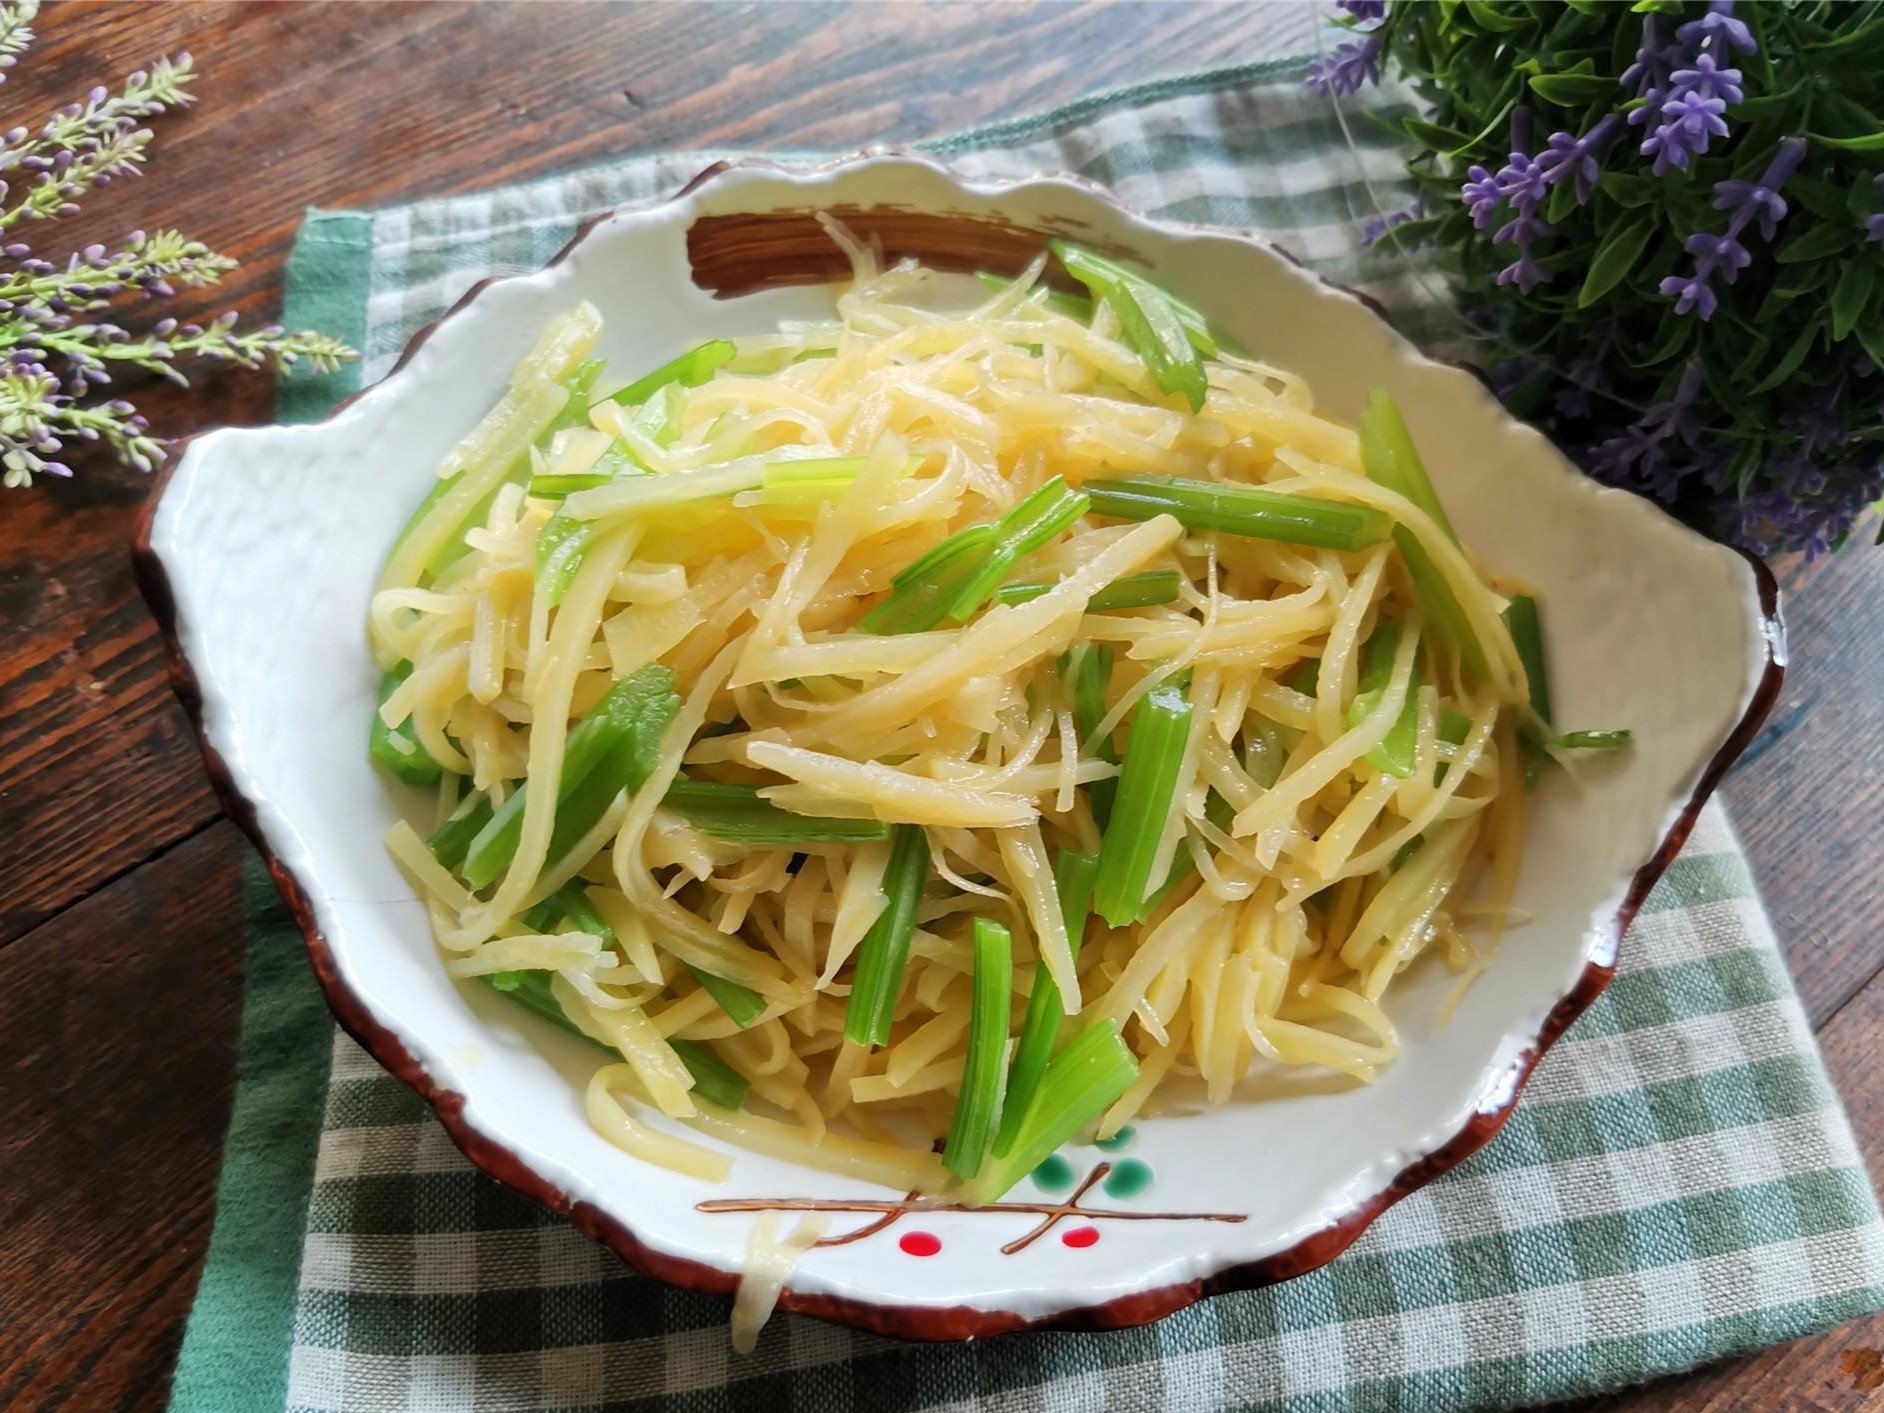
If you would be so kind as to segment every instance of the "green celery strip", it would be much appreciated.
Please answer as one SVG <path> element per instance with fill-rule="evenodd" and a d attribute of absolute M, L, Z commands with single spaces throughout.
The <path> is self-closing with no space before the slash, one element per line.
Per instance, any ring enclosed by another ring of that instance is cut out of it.
<path fill-rule="evenodd" d="M 958 1179 L 971 1179 L 980 1171 L 998 1122 L 1007 1062 L 1008 1027 L 1013 978 L 1011 935 L 1005 924 L 978 916 L 973 925 L 973 967 L 971 1009 L 965 1063 L 955 1111 L 943 1153 L 943 1166 Z"/>
<path fill-rule="evenodd" d="M 1265 722 L 1252 727 L 1245 735 L 1244 768 L 1257 784 L 1265 789 L 1272 788 L 1279 778 L 1288 758 L 1289 751 L 1282 738 L 1281 728 L 1271 723 Z"/>
<path fill-rule="evenodd" d="M 1088 323 L 1093 315 L 1093 303 L 1089 298 L 1041 284 L 1028 294 L 1031 299 L 1040 288 L 1046 290 L 1045 305 L 1055 311 Z M 1014 278 L 992 271 L 982 270 L 976 272 L 976 279 L 985 288 L 997 293 L 1004 292 L 1014 283 Z"/>
<path fill-rule="evenodd" d="M 578 491 L 592 489 L 609 483 L 613 478 L 612 474 L 591 472 L 574 474 L 542 475 L 533 477 L 528 486 L 528 493 L 532 496 L 547 499 L 560 499 Z"/>
<path fill-rule="evenodd" d="M 568 922 L 578 931 L 598 938 L 603 950 L 614 950 L 618 940 L 612 928 L 589 901 L 585 884 L 578 880 L 572 880 L 524 914 L 523 923 L 545 934 L 561 922 Z"/>
<path fill-rule="evenodd" d="M 1627 729 L 1601 729 L 1562 733 L 1555 742 L 1561 748 L 1573 750 L 1611 750 L 1623 748 L 1632 742 L 1632 732 Z"/>
<path fill-rule="evenodd" d="M 889 838 L 889 827 L 876 820 L 857 818 L 824 818 L 794 814 L 760 797 L 757 785 L 675 779 L 662 803 L 713 838 L 760 847 L 823 842 L 850 843 L 884 842 Z"/>
<path fill-rule="evenodd" d="M 695 1081 L 690 1092 L 695 1097 L 730 1112 L 743 1108 L 750 1087 L 749 1082 L 703 1042 L 674 1038 L 666 1041 Z"/>
<path fill-rule="evenodd" d="M 659 731 L 644 739 L 657 722 L 662 730 L 680 703 L 673 692 L 674 677 L 670 668 L 653 663 L 617 683 L 568 735 L 559 783 L 556 822 L 549 856 L 552 861 L 595 825 L 621 788 L 637 786 L 658 752 Z M 509 866 L 520 836 L 528 786 L 523 784 L 504 802 L 468 847 L 462 874 L 473 888 L 484 888 Z"/>
<path fill-rule="evenodd" d="M 948 616 L 962 622 L 979 610 L 1020 560 L 1040 549 L 1088 510 L 1087 497 L 1071 489 L 1062 477 L 1055 476 L 992 524 L 973 526 L 955 533 L 893 576 L 891 593 L 871 609 L 858 624 L 864 632 L 905 633 L 929 630 Z"/>
<path fill-rule="evenodd" d="M 569 1018 L 555 998 L 551 986 L 552 972 L 544 970 L 517 970 L 490 974 L 483 978 L 493 989 L 568 1032 L 615 1056 L 615 1049 L 585 1033 Z"/>
<path fill-rule="evenodd" d="M 1372 391 L 1358 427 L 1362 464 L 1370 479 L 1405 498 L 1428 515 L 1449 538 L 1457 539 L 1393 398 L 1383 390 Z M 1483 680 L 1489 670 L 1487 655 L 1449 584 L 1417 537 L 1406 526 L 1394 526 L 1393 537 L 1408 568 L 1418 600 L 1443 640 L 1456 652 L 1467 675 Z"/>
<path fill-rule="evenodd" d="M 1138 1077 L 1138 1064 L 1113 1021 L 1105 1020 L 1088 1025 L 1053 1058 L 1041 1080 L 1029 1110 L 1009 1152 L 991 1164 L 975 1185 L 973 1199 L 982 1202 L 994 1201 L 1118 1100 Z"/>
<path fill-rule="evenodd" d="M 701 344 L 662 365 L 610 396 L 610 400 L 619 404 L 634 406 L 647 402 L 655 393 L 670 385 L 692 387 L 701 385 L 737 356 L 737 348 L 731 340 L 715 339 Z"/>
<path fill-rule="evenodd" d="M 1108 612 L 1175 602 L 1181 595 L 1182 577 L 1177 570 L 1152 570 L 1125 576 L 1100 589 L 1088 602 L 1087 612 Z M 993 595 L 996 602 L 1013 605 L 1029 602 L 1051 591 L 1056 585 L 1041 580 L 1003 585 Z"/>
<path fill-rule="evenodd" d="M 1206 481 L 1149 474 L 1136 474 L 1085 481 L 1082 486 L 1096 513 L 1120 519 L 1147 520 L 1161 514 L 1171 514 L 1190 530 L 1215 531 L 1344 551 L 1359 550 L 1384 541 L 1393 531 L 1391 519 L 1379 510 L 1339 502 L 1274 492 L 1238 483 Z"/>
<path fill-rule="evenodd" d="M 906 824 L 895 827 L 890 858 L 882 881 L 887 903 L 859 944 L 845 1020 L 846 1038 L 855 1044 L 880 1045 L 888 1042 L 916 922 L 916 915 L 929 872 L 930 853 L 923 827 Z"/>
<path fill-rule="evenodd" d="M 1020 560 L 1043 547 L 1087 512 L 1091 504 L 1086 496 L 1069 488 L 1063 477 L 1054 476 L 1003 516 L 998 523 L 995 540 L 975 573 L 971 575 L 951 600 L 947 613 L 957 621 L 965 621 L 978 611 Z"/>
<path fill-rule="evenodd" d="M 548 605 L 553 607 L 561 601 L 580 566 L 587 545 L 593 534 L 592 522 L 578 520 L 559 510 L 539 532 L 535 543 L 536 573 L 534 592 L 547 598 Z"/>
<path fill-rule="evenodd" d="M 1095 734 L 1108 709 L 1106 700 L 1112 672 L 1114 651 L 1112 645 L 1081 642 L 1076 644 L 1060 659 L 1060 669 L 1070 697 L 1081 748 L 1096 759 L 1117 765 L 1119 756 L 1111 738 L 1098 739 Z M 1115 777 L 1092 782 L 1086 787 L 1095 822 L 1103 830 L 1108 824 L 1118 782 Z"/>
<path fill-rule="evenodd" d="M 702 1043 L 673 1038 L 666 1042 L 695 1079 L 691 1094 L 730 1111 L 742 1108 L 749 1089 L 748 1082 Z M 551 986 L 552 972 L 541 970 L 520 970 L 489 974 L 483 979 L 495 990 L 553 1024 L 614 1056 L 615 1049 L 585 1033 L 571 1020 L 555 998 Z"/>
<path fill-rule="evenodd" d="M 680 697 L 671 692 L 654 692 L 634 715 L 633 725 L 574 790 L 560 796 L 547 859 L 550 867 L 559 866 L 623 793 L 638 790 L 658 761 L 662 738 L 681 705 Z M 637 674 L 651 670 L 643 667 Z"/>
<path fill-rule="evenodd" d="M 1144 922 L 1188 878 L 1196 871 L 1196 861 L 1189 847 L 1181 845 L 1176 852 L 1163 883 L 1140 906 L 1137 921 Z M 1235 811 L 1226 801 L 1212 789 L 1206 796 L 1206 818 L 1217 827 L 1227 833 L 1230 829 Z"/>
<path fill-rule="evenodd" d="M 420 786 L 434 784 L 441 778 L 443 767 L 424 748 L 413 731 L 409 719 L 397 727 L 386 727 L 377 709 L 412 672 L 412 663 L 402 661 L 382 675 L 375 709 L 370 725 L 368 751 L 370 760 L 404 782 Z"/>
<path fill-rule="evenodd" d="M 1061 242 L 1054 252 L 1064 266 L 1083 283 L 1088 283 L 1067 262 L 1068 254 L 1086 272 L 1101 282 L 1134 281 L 1143 284 L 1149 283 L 1144 276 L 1094 251 Z M 1198 353 L 1207 358 L 1217 357 L 1219 345 L 1201 311 L 1167 291 L 1160 291 L 1172 308 Z"/>
<path fill-rule="evenodd" d="M 428 846 L 436 859 L 445 868 L 455 870 L 462 864 L 471 843 L 492 817 L 493 809 L 488 797 L 483 791 L 474 791 L 461 800 L 451 816 L 428 837 Z"/>
<path fill-rule="evenodd" d="M 1390 621 L 1381 623 L 1369 641 L 1355 696 L 1345 714 L 1350 730 L 1371 716 L 1378 708 L 1392 674 L 1393 663 L 1401 634 L 1401 624 Z M 1418 691 L 1421 681 L 1416 659 L 1402 709 L 1381 744 L 1368 752 L 1364 759 L 1378 769 L 1403 779 L 1413 775 L 1418 733 Z"/>
<path fill-rule="evenodd" d="M 955 596 L 977 571 L 996 535 L 995 526 L 979 525 L 957 532 L 892 577 L 892 592 L 865 614 L 858 624 L 863 632 L 900 633 L 927 631 L 941 622 Z"/>
<path fill-rule="evenodd" d="M 1151 888 L 1151 869 L 1173 807 L 1178 775 L 1188 738 L 1193 710 L 1181 686 L 1167 680 L 1147 694 L 1133 710 L 1118 789 L 1103 836 L 1093 904 L 1110 926 L 1123 926 L 1136 920 Z"/>
<path fill-rule="evenodd" d="M 764 1013 L 768 1005 L 759 994 L 740 984 L 688 964 L 687 968 L 701 986 L 741 1030 L 746 1029 Z"/>
<path fill-rule="evenodd" d="M 1551 721 L 1551 698 L 1547 665 L 1543 650 L 1540 610 L 1536 598 L 1526 595 L 1517 595 L 1510 600 L 1503 616 L 1527 678 L 1530 704 L 1538 720 L 1548 726 Z"/>
<path fill-rule="evenodd" d="M 1437 729 L 1439 739 L 1455 746 L 1463 744 L 1470 732 L 1471 726 L 1471 717 L 1457 707 L 1448 703 L 1441 711 Z"/>
<path fill-rule="evenodd" d="M 1549 758 L 1545 746 L 1547 734 L 1552 732 L 1548 671 L 1543 649 L 1540 610 L 1536 598 L 1519 594 L 1511 599 L 1504 613 L 1504 620 L 1526 674 L 1530 705 L 1535 719 L 1524 722 L 1519 731 L 1519 744 L 1525 790 L 1534 789 Z"/>
<path fill-rule="evenodd" d="M 1032 993 L 1012 1060 L 1001 1119 L 992 1151 L 1001 1158 L 1011 1150 L 1053 1053 L 1065 1012 L 1062 995 L 1044 962 L 1035 961 Z M 1098 861 L 1096 855 L 1062 849 L 1055 859 L 1055 881 L 1072 953 L 1077 959 L 1089 914 Z"/>

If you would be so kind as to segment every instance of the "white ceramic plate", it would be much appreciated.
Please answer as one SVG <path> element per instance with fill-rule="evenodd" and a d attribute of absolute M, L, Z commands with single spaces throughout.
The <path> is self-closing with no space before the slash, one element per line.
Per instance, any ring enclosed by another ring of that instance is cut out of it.
<path fill-rule="evenodd" d="M 1547 605 L 1550 671 L 1561 721 L 1634 729 L 1634 752 L 1574 781 L 1554 771 L 1539 793 L 1516 903 L 1537 920 L 1516 932 L 1443 1030 L 1433 1020 L 1449 976 L 1418 968 L 1394 994 L 1406 1053 L 1373 1087 L 1282 1084 L 1221 1109 L 1143 1121 L 1128 1153 L 1065 1150 L 1078 1175 L 1129 1158 L 1149 1169 L 1150 1186 L 1132 1196 L 1088 1192 L 1084 1206 L 1171 1216 L 1148 1221 L 1071 1214 L 1019 1252 L 1003 1253 L 1040 1219 L 1017 1211 L 907 1213 L 874 1237 L 812 1251 L 793 1272 L 782 1305 L 901 1335 L 952 1339 L 1039 1324 L 1114 1325 L 1150 1321 L 1211 1292 L 1283 1279 L 1332 1259 L 1384 1206 L 1481 1146 L 1498 1128 L 1537 1056 L 1609 979 L 1621 930 L 1776 690 L 1781 647 L 1770 578 L 1737 553 L 1702 540 L 1646 501 L 1584 479 L 1537 433 L 1511 420 L 1471 373 L 1426 360 L 1365 305 L 1246 236 L 1144 219 L 1071 178 L 984 185 L 910 156 L 879 152 L 805 171 L 750 164 L 716 167 L 670 202 L 601 219 L 545 270 L 481 287 L 411 347 L 397 371 L 318 426 L 217 431 L 194 439 L 176 464 L 139 538 L 145 589 L 172 636 L 174 672 L 226 801 L 269 856 L 339 1019 L 383 1063 L 426 1096 L 474 1163 L 551 1206 L 649 1273 L 706 1290 L 732 1289 L 753 1215 L 699 1211 L 707 1198 L 896 1199 L 897 1195 L 743 1152 L 720 1190 L 639 1163 L 601 1140 L 581 1115 L 580 1083 L 593 1061 L 581 1046 L 485 990 L 446 979 L 414 895 L 379 844 L 397 811 L 418 806 L 370 770 L 363 744 L 377 680 L 363 637 L 367 603 L 385 550 L 444 454 L 493 402 L 512 362 L 551 313 L 587 298 L 605 314 L 611 367 L 651 366 L 705 337 L 770 330 L 778 318 L 828 312 L 828 286 L 757 286 L 782 273 L 836 272 L 837 259 L 807 214 L 831 208 L 899 254 L 1017 268 L 1051 231 L 1127 253 L 1249 351 L 1304 375 L 1333 415 L 1355 419 L 1371 387 L 1395 393 L 1461 534 L 1486 562 L 1535 582 Z M 1049 1206 L 1066 1200 L 1022 1184 L 1007 1200 Z M 834 1235 L 865 1225 L 860 1215 L 836 1218 Z"/>

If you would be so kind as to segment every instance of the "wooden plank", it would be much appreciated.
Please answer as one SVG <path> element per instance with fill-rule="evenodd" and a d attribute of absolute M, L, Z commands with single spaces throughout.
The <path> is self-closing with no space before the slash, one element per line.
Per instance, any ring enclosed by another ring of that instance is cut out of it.
<path fill-rule="evenodd" d="M 1871 629 L 1884 602 L 1884 551 L 1862 542 L 1811 567 L 1809 587 L 1784 601 L 1792 650 L 1786 685 L 1762 735 L 1726 782 L 1724 793 L 1809 1014 L 1816 1025 L 1833 1015 L 1884 966 L 1874 922 L 1878 894 L 1879 850 L 1876 821 L 1884 810 L 1884 770 L 1879 770 L 1874 746 L 1884 735 L 1884 638 Z M 1805 566 L 1791 566 L 1786 580 L 1804 578 Z"/>
<path fill-rule="evenodd" d="M 207 1239 L 234 1067 L 242 962 L 240 862 L 248 847 L 232 824 L 221 822 L 78 904 L 0 953 L 0 1036 L 6 1037 L 7 1066 L 0 1073 L 0 1269 L 0 1406 L 15 1411 L 160 1405 Z"/>
<path fill-rule="evenodd" d="M 1271 9 L 1126 5 L 758 6 L 550 5 L 56 5 L 41 16 L 39 45 L 6 82 L 9 112 L 41 113 L 162 53 L 192 50 L 202 75 L 195 109 L 159 120 L 150 180 L 121 182 L 85 201 L 82 216 L 28 233 L 49 251 L 118 238 L 136 225 L 172 224 L 244 262 L 217 290 L 182 294 L 163 311 L 188 319 L 230 308 L 259 323 L 279 310 L 281 268 L 306 205 L 365 205 L 502 184 L 631 151 L 673 146 L 833 147 L 921 137 L 1030 110 L 1102 87 L 1211 63 L 1262 57 L 1265 38 L 1293 21 Z M 146 485 L 142 477 L 81 453 L 76 482 L 6 495 L 0 523 L 0 782 L 0 946 L 216 816 L 128 571 L 124 549 Z M 273 397 L 265 377 L 206 376 L 188 391 L 148 386 L 137 398 L 160 432 L 268 421 Z"/>

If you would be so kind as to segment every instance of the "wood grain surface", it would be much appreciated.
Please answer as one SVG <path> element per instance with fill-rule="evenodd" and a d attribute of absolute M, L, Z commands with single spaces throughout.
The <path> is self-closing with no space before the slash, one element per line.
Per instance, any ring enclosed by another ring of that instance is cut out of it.
<path fill-rule="evenodd" d="M 673 147 L 832 147 L 929 136 L 1167 72 L 1264 58 L 1304 31 L 1305 11 L 1273 0 L 1263 5 L 56 4 L 41 15 L 39 45 L 0 90 L 6 123 L 33 123 L 58 104 L 166 52 L 190 49 L 203 73 L 196 110 L 162 120 L 150 176 L 87 199 L 84 216 L 30 234 L 51 253 L 142 226 L 175 225 L 244 262 L 220 289 L 172 304 L 182 318 L 232 308 L 257 321 L 279 310 L 281 270 L 302 211 L 479 189 L 640 150 Z M 0 496 L 0 1056 L 0 1408 L 159 1409 L 205 1242 L 230 1089 L 240 986 L 239 838 L 215 806 L 129 571 L 125 545 L 148 484 L 136 474 L 79 458 L 77 480 Z M 1884 700 L 1884 554 L 1859 549 L 1815 567 L 1789 566 L 1794 667 L 1771 728 L 1725 791 L 1873 1165 L 1884 1159 L 1884 945 L 1875 939 Z M 1884 1407 L 1884 1318 L 1590 1405 L 1585 1409 L 1842 1412 Z M 267 420 L 272 396 L 264 378 L 215 377 L 187 390 L 140 388 L 139 403 L 164 432 Z"/>

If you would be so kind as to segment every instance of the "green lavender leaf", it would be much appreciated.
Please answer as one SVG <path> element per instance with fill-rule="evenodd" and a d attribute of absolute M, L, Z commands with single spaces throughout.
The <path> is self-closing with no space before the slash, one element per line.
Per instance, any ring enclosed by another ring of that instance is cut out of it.
<path fill-rule="evenodd" d="M 1636 264 L 1656 228 L 1654 217 L 1644 215 L 1615 229 L 1599 246 L 1577 298 L 1578 308 L 1585 308 L 1599 300 L 1627 275 Z"/>
<path fill-rule="evenodd" d="M 1851 333 L 1870 298 L 1876 281 L 1877 267 L 1870 261 L 1854 260 L 1846 265 L 1833 295 L 1830 307 L 1832 338 L 1836 341 L 1843 340 Z"/>

